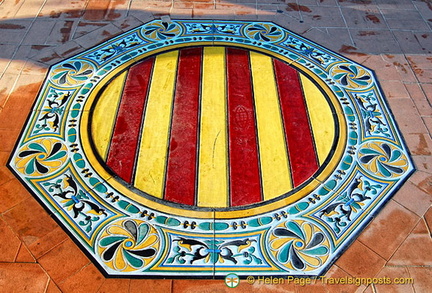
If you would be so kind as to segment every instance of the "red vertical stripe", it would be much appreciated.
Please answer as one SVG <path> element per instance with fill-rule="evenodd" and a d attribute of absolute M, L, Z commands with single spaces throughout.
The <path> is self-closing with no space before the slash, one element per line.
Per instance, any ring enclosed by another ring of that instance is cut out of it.
<path fill-rule="evenodd" d="M 230 174 L 230 196 L 231 206 L 237 206 L 251 204 L 262 201 L 261 185 L 258 158 L 258 154 L 257 133 L 255 125 L 254 105 L 251 80 L 251 74 L 248 51 L 239 49 L 227 48 L 227 79 L 229 142 L 230 158 L 229 156 Z"/>
<path fill-rule="evenodd" d="M 287 64 L 281 61 L 274 59 L 275 72 L 280 100 L 284 124 L 288 146 L 288 150 L 294 187 L 298 186 L 314 174 L 317 170 L 319 166 L 313 142 L 312 134 L 304 98 L 298 74 L 298 72 Z"/>
<path fill-rule="evenodd" d="M 107 165 L 126 182 L 131 183 L 134 169 L 135 169 L 135 161 L 140 134 L 141 124 L 151 76 L 152 69 L 154 62 L 154 58 L 150 58 L 130 68 L 121 100 L 119 110 L 115 124 L 112 138 L 107 160 Z"/>
<path fill-rule="evenodd" d="M 166 200 L 189 205 L 195 205 L 196 168 L 198 135 L 198 120 L 201 74 L 202 48 L 181 49 L 179 60 L 172 123 L 166 178 L 165 195 Z"/>

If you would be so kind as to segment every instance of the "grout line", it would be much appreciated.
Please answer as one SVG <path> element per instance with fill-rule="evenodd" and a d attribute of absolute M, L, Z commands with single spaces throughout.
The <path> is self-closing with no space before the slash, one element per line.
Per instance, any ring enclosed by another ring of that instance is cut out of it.
<path fill-rule="evenodd" d="M 44 291 L 44 293 L 47 293 L 48 292 L 48 288 L 50 283 L 51 278 L 49 274 L 44 270 L 44 271 L 46 274 L 48 278 L 47 279 L 46 285 Z M 42 268 L 43 270 L 42 266 L 38 265 Z"/>
<path fill-rule="evenodd" d="M 432 265 L 388 265 L 385 267 L 405 268 L 432 268 Z"/>
<path fill-rule="evenodd" d="M 18 238 L 20 237 L 17 237 L 20 242 L 20 245 L 19 243 L 18 248 L 15 254 L 13 262 L 15 263 L 17 262 L 17 258 L 23 244 L 21 240 L 21 239 Z"/>
<path fill-rule="evenodd" d="M 102 280 L 103 280 L 100 284 L 96 291 L 94 292 L 100 292 L 100 290 L 104 284 L 108 279 L 109 278 L 105 278 L 102 273 Z M 89 265 L 94 263 L 90 260 L 90 264 Z M 84 268 L 88 266 L 87 264 L 86 266 L 82 267 Z M 96 269 L 100 272 L 100 271 L 97 267 Z"/>
<path fill-rule="evenodd" d="M 33 19 L 29 25 L 23 37 L 20 41 L 16 46 L 16 48 L 13 53 L 11 57 L 10 56 L 9 61 L 6 66 L 4 72 L 3 71 L 0 75 L 0 79 L 2 79 L 6 71 L 6 70 L 10 65 L 14 59 L 14 58 L 22 45 L 24 40 L 27 36 L 28 34 L 35 22 L 38 17 L 38 16 L 42 9 L 45 5 L 47 1 L 48 0 L 44 0 L 44 1 L 38 10 L 35 17 Z M 11 93 L 14 90 L 16 83 L 16 81 L 11 89 Z M 21 69 L 18 75 L 18 79 L 19 78 L 22 72 L 22 69 Z M 6 97 L 5 104 L 9 98 L 10 94 Z M 22 3 L 21 7 L 23 5 Z"/>
<path fill-rule="evenodd" d="M 21 70 L 17 75 L 14 81 L 12 86 L 7 94 L 7 95 L 3 103 L 2 108 L 3 110 L 6 106 L 7 102 L 8 102 L 11 95 L 14 91 L 19 79 L 20 79 L 21 75 L 22 69 Z M 9 67 L 9 64 L 12 62 L 12 58 L 15 56 L 12 56 L 6 67 Z M 0 75 L 0 80 L 2 79 L 4 74 L 2 75 Z"/>
<path fill-rule="evenodd" d="M 51 282 L 56 285 L 56 287 L 60 289 L 56 282 L 53 280 L 51 276 L 46 270 L 40 263 L 36 261 L 36 263 L 47 276 L 48 278 L 46 289 L 44 292 L 45 293 L 46 293 L 50 282 Z"/>
<path fill-rule="evenodd" d="M 393 38 L 393 39 L 397 44 L 399 48 L 401 54 L 403 54 L 405 53 L 399 41 L 394 33 L 395 30 L 392 30 L 389 25 L 387 21 L 387 19 L 384 14 L 380 7 L 377 5 L 376 7 L 386 26 L 388 31 L 390 32 Z M 401 31 L 403 30 L 399 30 L 397 31 Z"/>
<path fill-rule="evenodd" d="M 408 59 L 407 55 L 404 53 L 400 54 L 403 56 L 412 72 L 416 81 L 417 82 L 413 84 L 417 84 L 419 87 L 430 107 L 431 105 L 431 103 L 430 103 L 426 93 L 422 86 L 421 87 L 422 84 L 419 79 L 411 63 Z M 410 93 L 406 87 L 404 86 L 407 91 L 409 95 L 409 98 L 413 104 L 416 111 L 416 112 L 420 118 L 424 127 L 425 127 L 430 137 L 432 136 L 432 134 L 429 129 L 421 114 L 419 109 L 413 98 L 412 98 Z M 414 184 L 416 187 L 418 186 Z"/>
<path fill-rule="evenodd" d="M 412 1 L 413 3 L 414 8 L 415 6 L 415 11 L 417 11 L 420 16 L 420 17 L 425 23 L 428 28 L 429 26 L 430 31 L 432 31 L 431 24 L 430 26 L 427 20 L 426 20 L 420 12 L 416 4 L 414 3 L 417 1 Z M 427 1 L 423 1 L 421 2 L 425 2 Z"/>
<path fill-rule="evenodd" d="M 49 37 L 48 39 L 48 36 L 52 34 L 56 27 L 57 22 L 55 22 L 55 23 L 52 27 L 50 31 L 47 33 L 47 38 L 46 36 L 45 40 L 42 45 L 46 46 L 50 46 L 53 47 L 53 44 L 49 44 L 48 41 Z M 30 46 L 32 46 L 31 44 Z"/>
<path fill-rule="evenodd" d="M 75 271 L 68 276 L 67 276 L 58 283 L 63 283 L 67 280 L 71 278 L 73 278 L 78 274 L 83 271 L 83 270 L 89 266 L 94 265 L 98 271 L 99 271 L 97 267 L 93 263 L 91 259 L 89 259 L 86 255 L 88 262 L 79 269 L 76 271 Z M 100 288 L 99 286 L 98 290 Z M 98 292 L 97 290 L 96 292 Z M 103 285 L 103 282 L 102 283 Z"/>
<path fill-rule="evenodd" d="M 401 240 L 399 244 L 395 249 L 391 255 L 390 255 L 388 260 L 386 260 L 386 265 L 385 265 L 386 267 L 389 262 L 397 252 L 400 248 L 405 242 L 415 229 L 419 223 L 422 219 L 422 217 L 420 217 L 416 214 L 398 202 L 394 201 L 398 204 L 409 211 L 410 212 L 414 214 L 419 217 L 419 219 L 415 224 L 411 230 L 409 232 L 406 237 Z"/>
<path fill-rule="evenodd" d="M 357 47 L 356 46 L 354 39 L 353 39 L 351 31 L 348 25 L 345 17 L 342 11 L 342 9 L 340 5 L 338 5 L 339 12 L 342 18 L 345 25 L 346 30 L 347 28 L 349 38 L 350 38 L 351 44 L 353 47 Z M 331 28 L 330 26 L 329 28 Z"/>
<path fill-rule="evenodd" d="M 404 268 L 405 272 L 409 278 L 412 278 L 414 280 L 413 276 L 412 276 L 410 271 L 409 268 L 410 267 L 405 266 Z M 414 283 L 412 284 L 411 285 L 412 292 L 416 292 L 415 291 Z"/>
<path fill-rule="evenodd" d="M 79 25 L 79 24 L 82 20 L 82 15 L 80 18 L 75 21 L 76 20 L 72 20 L 73 23 L 72 26 L 71 32 L 69 38 L 70 38 L 67 42 L 63 43 L 66 44 L 71 41 L 74 41 L 75 39 L 75 35 L 78 29 Z"/>
<path fill-rule="evenodd" d="M 47 1 L 48 0 L 44 0 L 44 1 L 40 7 L 36 15 L 31 22 L 23 37 L 18 44 L 15 49 L 6 66 L 4 71 L 0 74 L 0 79 L 2 79 L 6 73 L 7 69 L 12 63 L 19 50 L 22 45 L 24 40 L 30 31 L 36 20 L 43 7 L 44 7 Z M 11 88 L 4 101 L 2 109 L 5 107 L 11 95 L 14 91 L 17 84 L 22 74 L 23 68 L 21 68 Z M 25 65 L 28 61 L 28 58 L 25 63 Z"/>
<path fill-rule="evenodd" d="M 428 224 L 427 223 L 426 219 L 424 218 L 424 214 L 423 217 L 420 219 L 423 220 L 424 223 L 428 232 L 429 235 L 432 239 L 432 232 Z"/>
<path fill-rule="evenodd" d="M 16 254 L 14 258 L 14 261 L 15 263 L 19 253 L 19 252 L 22 246 L 23 244 L 30 254 L 35 260 L 37 263 L 37 260 L 35 256 L 33 254 L 27 247 L 23 242 L 19 235 L 8 222 L 9 221 L 5 220 L 4 215 L 7 211 L 5 211 L 0 214 L 0 220 L 4 222 L 4 223 L 10 231 L 11 230 L 14 235 L 20 242 L 20 244 L 17 250 Z"/>
<path fill-rule="evenodd" d="M 64 240 L 60 241 L 60 242 L 49 249 L 43 253 L 43 254 L 36 258 L 37 257 L 33 256 L 35 259 L 37 263 L 39 263 L 38 259 L 42 258 L 55 249 L 64 243 L 68 240 L 73 240 L 68 234 L 67 236 Z"/>
<path fill-rule="evenodd" d="M 299 19 L 300 23 L 303 23 L 304 21 L 303 16 L 300 8 L 298 11 L 300 19 L 300 21 Z M 298 2 L 298 0 L 296 0 L 296 4 L 298 8 L 300 6 Z"/>
<path fill-rule="evenodd" d="M 130 12 L 132 4 L 132 0 L 128 0 L 127 10 L 126 17 L 132 16 L 130 14 Z M 173 1 L 175 0 L 171 0 Z"/>
<path fill-rule="evenodd" d="M 427 95 L 425 91 L 421 85 L 422 83 L 419 79 L 415 71 L 415 67 L 414 69 L 409 59 L 408 60 L 409 56 L 403 52 L 401 55 L 403 55 L 405 60 L 407 63 L 407 64 L 411 70 L 413 74 L 417 84 L 419 85 L 420 89 L 427 101 L 428 101 L 429 105 L 431 105 L 431 101 L 430 103 L 428 98 L 427 100 Z M 429 54 L 424 54 L 426 55 L 428 55 Z M 424 55 L 423 54 L 419 54 L 422 55 Z M 414 83 L 413 81 L 412 83 Z"/>

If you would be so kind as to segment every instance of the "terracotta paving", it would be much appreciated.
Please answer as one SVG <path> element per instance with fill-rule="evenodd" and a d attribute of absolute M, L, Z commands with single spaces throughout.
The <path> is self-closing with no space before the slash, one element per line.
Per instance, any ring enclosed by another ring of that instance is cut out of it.
<path fill-rule="evenodd" d="M 271 0 L 263 1 L 205 1 L 57 1 L 43 0 L 0 1 L 0 228 L 0 286 L 4 292 L 148 292 L 184 292 L 248 292 L 252 290 L 259 292 L 295 292 L 299 291 L 322 292 L 428 292 L 432 286 L 432 238 L 432 158 L 431 154 L 432 100 L 432 43 L 431 39 L 432 1 L 344 1 L 328 0 L 284 1 Z M 179 279 L 150 279 L 106 278 L 76 244 L 7 168 L 7 163 L 43 83 L 50 66 L 93 47 L 108 39 L 151 21 L 166 16 L 176 19 L 272 22 L 360 64 L 374 71 L 414 162 L 417 171 L 400 188 L 364 230 L 329 269 L 322 279 L 301 279 L 313 284 L 267 284 L 258 281 L 251 285 L 244 280 L 234 289 L 228 288 L 223 280 L 189 279 L 186 273 Z M 342 284 L 356 278 L 377 278 L 373 284 Z M 407 284 L 381 284 L 383 280 L 401 281 Z"/>

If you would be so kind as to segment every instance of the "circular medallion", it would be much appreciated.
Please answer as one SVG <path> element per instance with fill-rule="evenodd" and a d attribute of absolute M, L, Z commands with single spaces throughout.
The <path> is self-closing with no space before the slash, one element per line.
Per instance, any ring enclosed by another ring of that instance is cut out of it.
<path fill-rule="evenodd" d="M 88 128 L 95 155 L 103 171 L 115 177 L 113 184 L 125 186 L 138 198 L 144 198 L 170 207 L 193 208 L 198 211 L 218 210 L 227 212 L 268 205 L 272 208 L 298 200 L 304 196 L 322 180 L 328 177 L 339 160 L 345 144 L 345 125 L 337 102 L 326 86 L 311 77 L 306 68 L 295 67 L 277 56 L 271 56 L 244 48 L 203 46 L 182 48 L 149 56 L 118 69 L 115 75 L 105 81 L 93 99 Z"/>
<path fill-rule="evenodd" d="M 301 271 L 310 271 L 320 266 L 327 261 L 330 249 L 330 245 L 324 234 L 320 228 L 309 222 L 297 220 L 279 224 L 271 233 L 269 237 L 269 241 L 271 249 L 272 256 L 278 260 L 282 264 L 290 269 Z"/>
<path fill-rule="evenodd" d="M 406 172 L 409 166 L 408 158 L 399 148 L 387 142 L 368 142 L 361 146 L 359 153 L 359 161 L 361 166 L 372 174 L 382 178 L 397 178 Z"/>
<path fill-rule="evenodd" d="M 57 170 L 64 165 L 67 159 L 67 150 L 65 145 L 61 142 L 55 139 L 49 138 L 41 138 L 33 141 L 21 147 L 15 161 L 17 168 L 21 173 L 31 176 L 42 176 L 48 174 Z"/>
<path fill-rule="evenodd" d="M 129 220 L 120 220 L 107 227 L 103 232 L 100 237 L 97 248 L 101 258 L 107 266 L 118 271 L 129 272 L 145 268 L 148 264 L 152 262 L 159 251 L 160 247 L 160 237 L 155 228 L 144 221 L 127 219 Z"/>

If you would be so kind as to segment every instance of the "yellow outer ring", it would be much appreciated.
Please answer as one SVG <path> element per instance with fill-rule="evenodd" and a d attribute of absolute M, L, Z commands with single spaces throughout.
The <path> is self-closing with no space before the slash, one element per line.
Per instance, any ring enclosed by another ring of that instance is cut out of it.
<path fill-rule="evenodd" d="M 147 207 L 170 214 L 189 218 L 216 219 L 243 218 L 265 213 L 282 208 L 299 200 L 309 194 L 331 175 L 342 158 L 347 140 L 347 128 L 342 108 L 332 90 L 308 68 L 296 63 L 295 67 L 299 68 L 309 76 L 327 95 L 336 111 L 337 122 L 339 127 L 338 136 L 338 140 L 332 157 L 323 170 L 316 178 L 311 180 L 307 185 L 289 196 L 272 202 L 267 204 L 261 204 L 255 207 L 226 211 L 197 210 L 189 208 L 180 208 L 159 203 L 135 193 L 119 182 L 112 176 L 107 171 L 99 162 L 96 155 L 90 147 L 90 138 L 88 133 L 90 110 L 97 97 L 97 95 L 103 86 L 117 74 L 133 64 L 149 56 L 155 55 L 159 53 L 185 47 L 191 47 L 190 44 L 181 44 L 143 54 L 136 58 L 124 63 L 115 70 L 106 75 L 102 80 L 98 82 L 87 99 L 84 106 L 80 124 L 87 127 L 80 127 L 80 136 L 84 153 L 92 167 L 101 177 L 117 191 L 130 199 L 135 201 Z M 231 46 L 239 47 L 261 52 L 284 61 L 289 64 L 293 65 L 296 61 L 270 51 L 252 46 L 235 44 L 216 41 L 214 45 Z M 197 44 L 203 46 L 209 43 Z"/>

